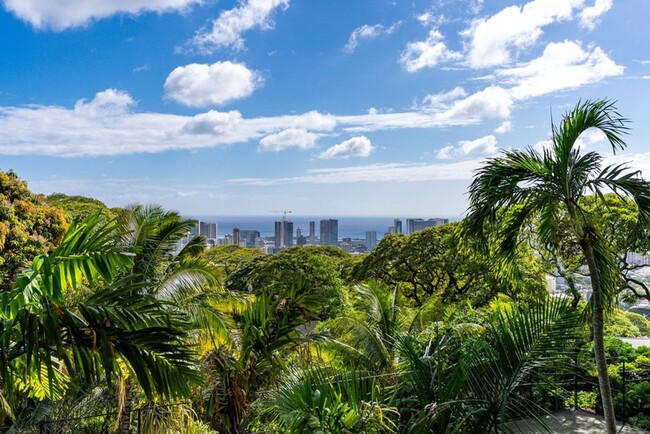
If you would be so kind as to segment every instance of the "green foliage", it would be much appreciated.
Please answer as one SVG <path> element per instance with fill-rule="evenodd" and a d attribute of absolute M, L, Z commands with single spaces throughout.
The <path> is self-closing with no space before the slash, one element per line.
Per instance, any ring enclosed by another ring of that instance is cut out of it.
<path fill-rule="evenodd" d="M 343 296 L 344 275 L 350 255 L 338 248 L 331 246 L 309 246 L 288 248 L 274 255 L 265 255 L 256 257 L 242 266 L 229 276 L 226 282 L 226 288 L 232 291 L 245 292 L 251 291 L 256 294 L 274 294 L 290 288 L 297 283 L 308 292 L 323 297 L 324 303 L 321 307 L 320 312 L 321 318 L 338 315 L 342 306 Z"/>
<path fill-rule="evenodd" d="M 265 399 L 265 410 L 261 418 L 270 418 L 270 423 L 280 428 L 282 432 L 299 434 L 306 433 L 322 434 L 343 432 L 353 434 L 372 434 L 396 432 L 396 424 L 390 419 L 396 415 L 396 411 L 379 401 L 377 382 L 373 379 L 355 374 L 328 374 L 321 370 L 311 370 L 297 378 L 290 377 L 283 382 L 279 389 L 270 393 Z"/>
<path fill-rule="evenodd" d="M 606 335 L 616 337 L 637 337 L 650 335 L 650 321 L 643 316 L 632 312 L 628 312 L 617 309 L 611 311 L 606 320 L 605 327 L 605 331 Z"/>
<path fill-rule="evenodd" d="M 66 233 L 62 242 L 51 254 L 35 257 L 30 269 L 24 271 L 16 281 L 14 289 L 2 293 L 0 367 L 2 388 L 12 400 L 18 385 L 34 385 L 28 393 L 37 393 L 39 383 L 46 381 L 48 398 L 56 398 L 58 389 L 67 378 L 62 372 L 82 378 L 87 382 L 105 380 L 110 382 L 118 370 L 118 358 L 124 361 L 134 373 L 141 387 L 148 396 L 156 394 L 167 397 L 187 395 L 193 382 L 198 379 L 193 353 L 184 343 L 188 329 L 186 319 L 170 310 L 150 294 L 139 292 L 131 279 L 119 279 L 133 265 L 133 256 L 117 242 L 121 237 L 112 221 L 105 222 L 98 216 L 92 216 L 79 223 L 74 223 Z M 97 289 L 81 305 L 65 306 L 65 295 L 68 289 L 84 284 Z"/>
<path fill-rule="evenodd" d="M 550 369 L 557 373 L 567 368 L 572 343 L 579 334 L 580 314 L 565 301 L 558 302 L 548 301 L 541 304 L 527 307 L 514 305 L 496 310 L 488 320 L 485 337 L 474 341 L 468 347 L 462 348 L 444 335 L 429 343 L 425 351 L 408 338 L 402 341 L 401 352 L 405 363 L 401 393 L 405 402 L 399 408 L 411 408 L 410 414 L 403 412 L 402 419 L 413 422 L 410 432 L 489 432 L 496 426 L 502 426 L 510 417 L 535 416 L 538 410 L 534 403 L 528 401 L 526 393 L 519 393 L 524 384 L 544 382 Z"/>
<path fill-rule="evenodd" d="M 216 247 L 206 250 L 203 254 L 203 256 L 215 270 L 221 280 L 225 281 L 235 272 L 254 259 L 266 255 L 259 249 L 246 248 L 235 245 L 225 245 Z"/>
<path fill-rule="evenodd" d="M 398 285 L 402 293 L 419 307 L 432 297 L 440 297 L 443 303 L 449 303 L 468 300 L 475 306 L 482 306 L 498 293 L 503 293 L 515 298 L 542 292 L 544 287 L 542 269 L 532 252 L 520 248 L 518 273 L 507 275 L 503 273 L 502 264 L 476 252 L 460 233 L 458 224 L 450 224 L 426 229 L 407 236 L 400 234 L 385 236 L 376 248 L 355 265 L 353 276 L 356 281 L 376 279 L 391 285 Z"/>
<path fill-rule="evenodd" d="M 590 299 L 593 336 L 595 343 L 595 356 L 608 434 L 616 434 L 615 417 L 604 351 L 604 311 L 613 307 L 620 287 L 621 277 L 611 242 L 599 228 L 597 212 L 589 212 L 582 200 L 589 194 L 593 194 L 599 211 L 605 202 L 604 191 L 611 191 L 622 197 L 627 197 L 635 203 L 637 225 L 634 232 L 641 237 L 645 228 L 650 228 L 650 185 L 640 176 L 640 172 L 631 170 L 624 164 L 603 166 L 604 157 L 595 152 L 581 153 L 576 141 L 586 130 L 594 128 L 604 133 L 614 153 L 627 147 L 623 139 L 627 131 L 626 120 L 617 112 L 613 102 L 608 100 L 587 101 L 579 103 L 563 117 L 558 125 L 552 125 L 551 147 L 540 152 L 532 148 L 504 151 L 500 156 L 490 159 L 477 172 L 469 188 L 470 210 L 464 222 L 464 229 L 486 253 L 493 251 L 506 261 L 512 263 L 516 257 L 517 247 L 532 224 L 536 224 L 536 241 L 551 251 L 559 251 L 566 241 L 575 240 L 587 264 L 593 291 Z"/>
<path fill-rule="evenodd" d="M 325 300 L 324 294 L 313 294 L 306 290 L 303 283 L 295 282 L 292 286 L 286 289 L 279 288 L 275 293 L 252 295 L 243 305 L 236 308 L 233 317 L 235 327 L 230 331 L 236 336 L 230 344 L 217 346 L 204 357 L 203 366 L 208 378 L 202 393 L 203 404 L 208 410 L 206 416 L 224 432 L 238 432 L 248 415 L 250 403 L 255 400 L 260 389 L 276 384 L 287 371 L 287 363 L 303 345 L 308 344 L 319 337 L 317 333 L 309 332 L 310 326 L 317 318 L 317 314 Z"/>
<path fill-rule="evenodd" d="M 20 269 L 28 266 L 34 257 L 51 251 L 61 240 L 68 226 L 64 216 L 60 209 L 46 205 L 42 196 L 31 194 L 25 182 L 20 180 L 14 172 L 0 172 L 0 290 L 4 291 L 9 290 Z"/>
<path fill-rule="evenodd" d="M 598 394 L 594 391 L 579 391 L 577 395 L 577 408 L 589 410 L 595 410 L 596 406 Z M 565 401 L 565 408 L 576 408 L 576 404 L 574 395 L 572 395 L 567 399 Z"/>
<path fill-rule="evenodd" d="M 393 371 L 395 363 L 395 344 L 403 318 L 397 300 L 397 289 L 391 290 L 381 283 L 373 281 L 354 287 L 355 306 L 351 309 L 359 313 L 355 316 L 351 313 L 324 323 L 323 327 L 332 333 L 334 338 L 325 345 L 337 353 L 337 362 L 341 368 L 352 365 L 360 369 L 366 369 L 370 371 Z"/>
<path fill-rule="evenodd" d="M 96 199 L 77 195 L 71 196 L 61 193 L 55 193 L 45 197 L 45 203 L 50 206 L 59 208 L 63 210 L 67 220 L 72 221 L 76 219 L 82 219 L 95 214 L 102 214 L 108 219 L 113 219 L 117 217 L 120 210 L 108 208 L 104 203 Z"/>

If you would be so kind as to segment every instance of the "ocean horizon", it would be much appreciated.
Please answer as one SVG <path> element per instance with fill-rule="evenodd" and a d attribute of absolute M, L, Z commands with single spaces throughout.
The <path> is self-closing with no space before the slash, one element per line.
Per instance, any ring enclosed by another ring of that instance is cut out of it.
<path fill-rule="evenodd" d="M 299 227 L 302 231 L 303 236 L 309 236 L 309 222 L 314 220 L 316 237 L 320 237 L 320 220 L 330 218 L 338 220 L 338 239 L 347 237 L 354 238 L 365 238 L 366 231 L 376 231 L 378 239 L 384 236 L 389 230 L 389 226 L 394 226 L 394 217 L 333 217 L 298 216 L 288 215 L 286 220 L 293 222 L 294 234 Z M 273 237 L 275 232 L 275 221 L 281 220 L 281 216 L 221 216 L 196 215 L 187 217 L 205 222 L 217 224 L 217 237 L 222 238 L 227 234 L 232 234 L 233 228 L 237 227 L 241 230 L 259 230 L 262 237 Z M 409 217 L 399 218 L 405 230 L 405 218 L 447 218 L 451 221 L 456 221 L 462 219 L 459 217 L 437 216 L 429 217 Z"/>

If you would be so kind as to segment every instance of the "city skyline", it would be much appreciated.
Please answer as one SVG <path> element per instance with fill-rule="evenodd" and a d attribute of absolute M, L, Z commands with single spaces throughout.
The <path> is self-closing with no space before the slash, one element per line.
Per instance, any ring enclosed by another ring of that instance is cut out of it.
<path fill-rule="evenodd" d="M 13 169 L 38 194 L 59 192 L 96 198 L 111 206 L 153 202 L 186 215 L 266 215 L 282 207 L 302 215 L 359 216 L 388 216 L 396 213 L 425 218 L 430 215 L 455 218 L 463 215 L 467 206 L 467 188 L 474 170 L 501 150 L 530 146 L 540 150 L 548 145 L 551 118 L 558 119 L 580 99 L 614 98 L 622 115 L 632 120 L 628 152 L 613 157 L 602 136 L 589 132 L 579 139 L 581 148 L 602 153 L 607 163 L 626 162 L 650 176 L 650 124 L 646 123 L 650 85 L 650 55 L 646 47 L 650 34 L 644 18 L 650 15 L 650 2 L 639 0 L 534 0 L 490 2 L 482 0 L 419 0 L 409 1 L 301 2 L 289 0 L 146 0 L 130 2 L 65 0 L 0 0 L 0 60 L 0 170 Z"/>

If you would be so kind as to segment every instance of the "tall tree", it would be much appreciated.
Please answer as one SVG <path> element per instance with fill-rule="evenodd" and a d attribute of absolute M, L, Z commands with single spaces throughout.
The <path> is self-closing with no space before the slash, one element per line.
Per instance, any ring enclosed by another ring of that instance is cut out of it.
<path fill-rule="evenodd" d="M 539 221 L 537 235 L 540 241 L 552 247 L 561 234 L 567 232 L 577 240 L 588 267 L 593 291 L 590 303 L 595 354 L 600 390 L 608 433 L 615 434 L 616 428 L 613 403 L 604 350 L 604 309 L 614 303 L 619 276 L 614 254 L 607 241 L 597 229 L 594 213 L 584 207 L 580 201 L 590 193 L 596 196 L 594 200 L 604 201 L 603 192 L 609 190 L 633 200 L 637 206 L 639 226 L 647 226 L 650 222 L 650 185 L 642 179 L 639 172 L 631 171 L 624 165 L 603 166 L 603 157 L 595 152 L 580 153 L 578 138 L 588 129 L 594 128 L 603 132 L 614 152 L 627 148 L 622 136 L 628 132 L 627 121 L 617 112 L 613 102 L 606 100 L 580 102 L 563 117 L 559 125 L 553 125 L 551 145 L 540 153 L 532 148 L 509 151 L 489 160 L 478 170 L 470 187 L 470 209 L 465 221 L 466 232 L 476 237 L 482 248 L 487 248 L 488 234 L 496 234 L 499 252 L 504 259 L 511 260 L 526 226 L 536 217 Z"/>
<path fill-rule="evenodd" d="M 47 205 L 42 196 L 31 193 L 26 183 L 20 180 L 13 171 L 5 172 L 0 171 L 0 290 L 10 290 L 15 279 L 20 269 L 28 267 L 35 256 L 52 251 L 61 240 L 68 226 L 63 213 L 60 209 Z"/>

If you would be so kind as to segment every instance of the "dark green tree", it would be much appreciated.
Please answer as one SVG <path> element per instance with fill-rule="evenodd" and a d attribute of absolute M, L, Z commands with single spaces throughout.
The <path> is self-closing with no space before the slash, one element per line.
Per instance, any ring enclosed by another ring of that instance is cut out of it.
<path fill-rule="evenodd" d="M 351 259 L 351 255 L 336 247 L 330 246 L 290 247 L 276 254 L 256 257 L 240 267 L 227 278 L 226 288 L 232 291 L 271 295 L 295 287 L 298 283 L 300 288 L 313 295 L 317 295 L 325 300 L 320 310 L 320 316 L 324 318 L 337 315 L 342 303 L 342 294 Z"/>
<path fill-rule="evenodd" d="M 467 300 L 478 306 L 486 304 L 499 292 L 516 299 L 527 293 L 539 293 L 543 291 L 544 280 L 541 266 L 527 246 L 520 246 L 516 252 L 520 262 L 508 270 L 512 273 L 506 273 L 487 255 L 476 251 L 461 234 L 459 224 L 453 223 L 416 232 L 408 236 L 400 234 L 386 236 L 372 252 L 355 265 L 353 275 L 356 281 L 376 279 L 390 285 L 397 285 L 405 297 L 410 299 L 419 307 L 432 297 L 440 297 L 444 304 Z"/>

